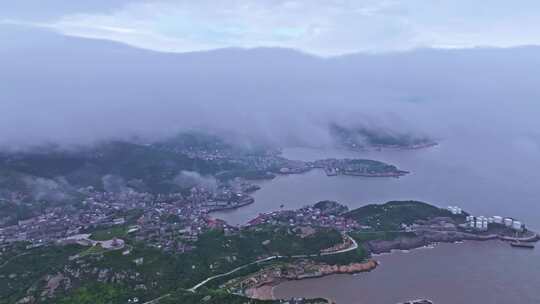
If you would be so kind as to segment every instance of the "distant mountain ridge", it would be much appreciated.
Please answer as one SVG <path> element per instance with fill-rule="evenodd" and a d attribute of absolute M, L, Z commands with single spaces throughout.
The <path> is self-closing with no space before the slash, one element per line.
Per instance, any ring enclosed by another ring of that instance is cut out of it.
<path fill-rule="evenodd" d="M 337 145 L 345 148 L 354 150 L 377 149 L 419 149 L 433 146 L 437 144 L 435 141 L 427 137 L 413 134 L 401 133 L 378 129 L 371 129 L 368 127 L 357 126 L 359 127 L 347 127 L 334 123 L 330 125 L 330 132 L 335 139 Z"/>
<path fill-rule="evenodd" d="M 289 143 L 312 137 L 326 136 L 320 125 L 342 118 L 349 120 L 391 112 L 410 122 L 407 127 L 424 130 L 410 113 L 431 104 L 443 105 L 469 101 L 488 92 L 493 99 L 521 99 L 520 93 L 537 86 L 540 63 L 540 48 L 535 46 L 507 49 L 486 48 L 454 50 L 423 49 L 398 53 L 374 54 L 354 54 L 340 57 L 320 58 L 288 49 L 261 48 L 253 49 L 228 49 L 191 53 L 161 53 L 135 48 L 115 42 L 69 37 L 45 31 L 0 26 L 2 69 L 0 82 L 5 84 L 0 92 L 0 111 L 16 113 L 0 121 L 0 146 L 23 145 L 47 142 L 77 143 L 129 137 L 134 135 L 146 137 L 169 136 L 182 129 L 203 127 L 239 133 L 243 136 Z M 26 110 L 32 108 L 43 109 L 39 112 Z M 372 113 L 375 107 L 380 113 Z"/>

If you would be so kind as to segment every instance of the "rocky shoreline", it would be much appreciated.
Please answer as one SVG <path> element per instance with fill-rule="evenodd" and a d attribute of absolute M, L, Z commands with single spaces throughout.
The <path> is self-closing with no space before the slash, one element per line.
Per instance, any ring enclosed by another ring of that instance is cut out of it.
<path fill-rule="evenodd" d="M 266 280 L 249 288 L 244 291 L 245 295 L 251 298 L 261 300 L 275 300 L 273 293 L 273 288 L 278 285 L 287 281 L 303 280 L 323 277 L 338 274 L 353 274 L 363 272 L 368 272 L 373 270 L 378 266 L 378 262 L 372 259 L 362 263 L 353 263 L 346 265 L 333 265 L 321 264 L 317 265 L 318 271 L 310 273 L 273 276 L 266 277 Z M 251 281 L 254 278 L 250 278 Z"/>
<path fill-rule="evenodd" d="M 380 173 L 366 173 L 348 172 L 344 172 L 341 174 L 348 176 L 370 177 L 391 177 L 398 178 L 406 175 L 411 173 L 409 171 L 399 170 L 397 171 L 386 172 Z"/>
<path fill-rule="evenodd" d="M 312 278 L 317 278 L 337 274 L 353 274 L 363 272 L 368 272 L 374 269 L 378 266 L 378 262 L 371 259 L 366 262 L 362 263 L 353 263 L 346 265 L 324 265 L 320 267 L 320 272 L 312 275 L 308 275 L 286 278 L 289 280 L 300 280 Z"/>
<path fill-rule="evenodd" d="M 446 233 L 427 233 L 413 237 L 400 237 L 394 240 L 375 240 L 366 242 L 364 245 L 369 252 L 376 254 L 391 252 L 393 250 L 409 250 L 424 247 L 434 243 L 450 243 L 468 240 L 477 240 L 479 241 L 497 239 L 496 235 L 484 237 L 477 235 L 459 232 L 450 232 Z"/>
<path fill-rule="evenodd" d="M 377 240 L 369 241 L 363 244 L 365 248 L 371 253 L 376 254 L 391 252 L 393 250 L 410 250 L 427 246 L 436 243 L 451 243 L 469 240 L 478 241 L 482 241 L 499 239 L 505 241 L 510 241 L 512 238 L 496 235 L 497 234 L 484 235 L 480 235 L 462 232 L 425 232 L 415 237 L 401 237 L 394 240 Z M 533 242 L 538 240 L 538 235 L 527 238 L 527 241 Z"/>

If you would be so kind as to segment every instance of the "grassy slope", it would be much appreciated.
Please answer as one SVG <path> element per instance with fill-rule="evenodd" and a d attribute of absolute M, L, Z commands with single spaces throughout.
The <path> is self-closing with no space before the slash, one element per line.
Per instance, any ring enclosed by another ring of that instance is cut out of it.
<path fill-rule="evenodd" d="M 418 201 L 393 201 L 383 204 L 375 204 L 364 206 L 346 213 L 345 216 L 356 220 L 361 224 L 370 226 L 375 230 L 399 230 L 401 223 L 409 225 L 418 220 L 424 220 L 435 217 L 442 216 L 452 216 L 449 211 Z"/>
<path fill-rule="evenodd" d="M 135 295 L 147 299 L 179 289 L 186 289 L 213 275 L 224 273 L 237 267 L 254 261 L 261 256 L 278 254 L 283 255 L 306 254 L 316 253 L 322 249 L 330 247 L 341 241 L 341 235 L 334 230 L 322 231 L 310 237 L 302 238 L 286 229 L 265 227 L 259 230 L 246 230 L 236 235 L 226 237 L 222 231 L 212 231 L 205 234 L 195 243 L 196 249 L 189 253 L 173 255 L 135 243 L 131 239 L 126 239 L 133 248 L 129 255 L 122 255 L 121 251 L 103 252 L 103 258 L 98 258 L 94 249 L 76 246 L 39 248 L 31 251 L 15 263 L 10 263 L 0 272 L 7 275 L 14 273 L 20 275 L 24 274 L 24 279 L 13 280 L 6 277 L 0 279 L 0 304 L 12 303 L 25 295 L 26 290 L 37 283 L 44 284 L 42 278 L 47 274 L 57 274 L 67 265 L 77 268 L 78 263 L 83 262 L 89 265 L 86 269 L 109 269 L 111 273 L 124 273 L 131 274 L 138 272 L 141 278 L 134 281 L 127 279 L 121 283 L 96 285 L 96 277 L 85 277 L 79 282 L 72 282 L 78 288 L 57 303 L 123 303 L 131 296 Z M 134 284 L 143 284 L 149 288 L 146 292 L 134 292 Z M 69 261 L 68 257 L 78 253 L 88 253 L 76 261 Z M 133 261 L 138 258 L 143 258 L 143 264 L 137 267 Z M 271 240 L 267 247 L 261 244 L 267 240 Z M 101 290 L 98 295 L 95 290 Z"/>

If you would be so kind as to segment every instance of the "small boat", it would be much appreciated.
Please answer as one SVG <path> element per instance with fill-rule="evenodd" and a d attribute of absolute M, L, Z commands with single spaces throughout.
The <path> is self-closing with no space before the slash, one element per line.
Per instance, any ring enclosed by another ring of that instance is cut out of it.
<path fill-rule="evenodd" d="M 419 299 L 417 300 L 409 301 L 401 303 L 397 303 L 400 304 L 432 304 L 434 303 L 430 300 L 423 299 Z"/>
<path fill-rule="evenodd" d="M 535 245 L 531 243 L 527 243 L 516 241 L 517 242 L 512 242 L 509 244 L 513 247 L 519 248 L 523 248 L 534 249 L 535 247 Z"/>

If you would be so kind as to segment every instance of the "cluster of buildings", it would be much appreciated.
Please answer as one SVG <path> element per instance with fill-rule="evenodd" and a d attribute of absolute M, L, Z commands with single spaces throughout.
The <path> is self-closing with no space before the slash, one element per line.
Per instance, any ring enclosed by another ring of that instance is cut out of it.
<path fill-rule="evenodd" d="M 475 230 L 480 231 L 487 231 L 490 227 L 490 225 L 497 225 L 500 227 L 505 227 L 508 229 L 518 232 L 522 232 L 525 230 L 525 226 L 522 222 L 509 217 L 504 217 L 496 215 L 494 216 L 484 216 L 482 215 L 478 216 L 470 215 L 465 216 L 465 223 L 464 227 Z M 457 206 L 448 206 L 447 210 L 451 212 L 454 215 L 460 215 L 464 214 L 463 210 Z"/>
<path fill-rule="evenodd" d="M 20 221 L 16 224 L 0 228 L 0 249 L 16 242 L 27 242 L 29 248 L 53 243 L 89 231 L 117 226 L 127 225 L 126 214 L 141 214 L 136 219 L 135 225 L 130 231 L 140 240 L 147 241 L 151 245 L 171 251 L 185 251 L 191 249 L 187 243 L 196 240 L 200 233 L 212 228 L 228 228 L 224 222 L 213 219 L 209 216 L 210 212 L 220 209 L 235 208 L 254 201 L 247 193 L 237 192 L 245 189 L 254 190 L 250 184 L 242 184 L 234 187 L 226 187 L 217 192 L 212 192 L 203 188 L 195 187 L 187 194 L 174 193 L 170 194 L 155 194 L 130 191 L 118 193 L 94 191 L 91 187 L 79 190 L 84 197 L 78 208 L 64 208 L 58 207 L 46 208 L 43 214 Z"/>
<path fill-rule="evenodd" d="M 525 230 L 525 226 L 522 222 L 509 217 L 495 216 L 479 216 L 467 215 L 465 218 L 466 222 L 464 226 L 467 228 L 472 229 L 479 231 L 487 231 L 490 227 L 490 225 L 496 225 L 519 232 L 523 232 Z M 460 215 L 464 214 L 463 210 L 457 206 L 448 206 L 447 209 L 449 211 L 454 215 Z"/>
<path fill-rule="evenodd" d="M 250 168 L 250 171 L 272 171 L 276 168 L 284 168 L 290 166 L 295 167 L 298 163 L 287 159 L 280 156 L 281 151 L 273 149 L 262 149 L 251 153 L 248 151 L 239 152 L 238 149 L 231 148 L 216 141 L 211 148 L 204 146 L 197 146 L 177 147 L 165 146 L 160 148 L 166 151 L 187 156 L 193 159 L 199 159 L 207 161 L 210 161 L 217 166 L 224 165 L 235 164 L 241 167 Z"/>
<path fill-rule="evenodd" d="M 500 225 L 518 232 L 521 232 L 525 230 L 525 226 L 522 222 L 509 217 L 495 216 L 485 217 L 487 216 L 480 216 L 466 215 L 466 222 L 465 226 L 468 228 L 480 231 L 488 231 L 490 224 Z M 454 215 L 459 215 L 463 214 L 463 210 L 457 206 L 448 206 L 447 209 L 449 211 Z"/>
<path fill-rule="evenodd" d="M 409 173 L 408 172 L 399 170 L 397 167 L 376 161 L 357 159 L 322 159 L 309 164 L 311 166 L 315 168 L 322 168 L 328 176 L 346 175 L 374 177 L 398 177 Z"/>
<path fill-rule="evenodd" d="M 295 210 L 282 210 L 261 214 L 257 217 L 249 222 L 248 221 L 248 226 L 255 226 L 263 224 L 280 225 L 285 225 L 293 227 L 322 227 L 333 228 L 342 232 L 346 232 L 361 228 L 358 222 L 352 219 L 343 217 L 337 214 L 329 214 L 323 210 L 316 208 L 313 205 Z"/>
<path fill-rule="evenodd" d="M 517 232 L 523 232 L 525 229 L 525 225 L 520 221 L 511 218 L 499 216 L 493 216 L 491 217 L 479 216 L 478 217 L 470 215 L 466 217 L 466 222 L 468 227 L 471 228 L 482 231 L 487 231 L 490 224 L 495 224 L 506 227 L 506 228 L 511 229 Z"/>
<path fill-rule="evenodd" d="M 460 215 L 464 212 L 463 211 L 460 207 L 456 206 L 448 206 L 447 209 L 449 211 L 454 215 Z"/>

